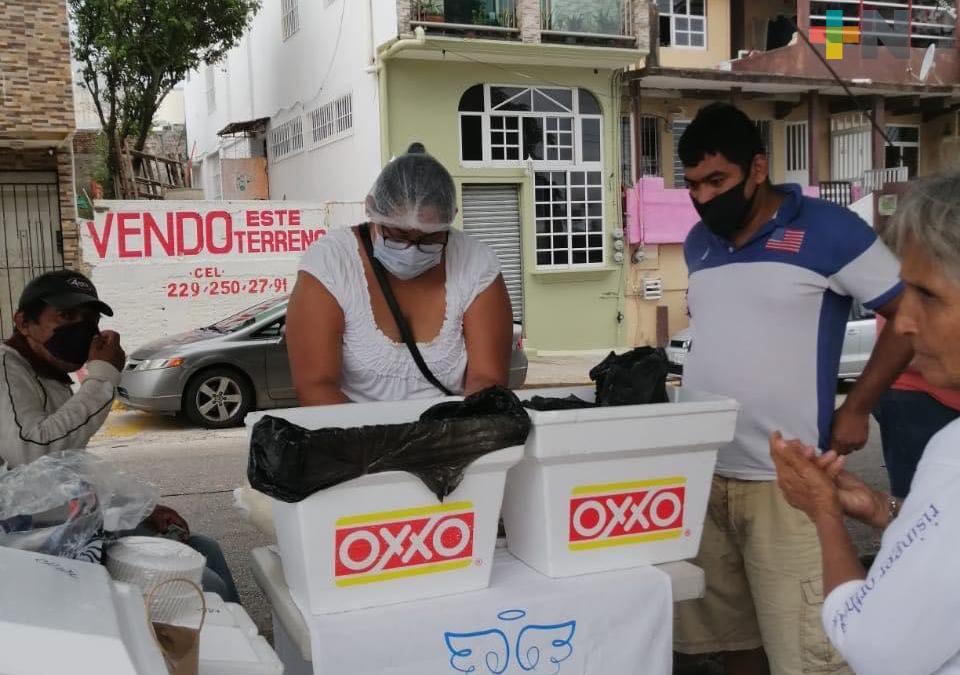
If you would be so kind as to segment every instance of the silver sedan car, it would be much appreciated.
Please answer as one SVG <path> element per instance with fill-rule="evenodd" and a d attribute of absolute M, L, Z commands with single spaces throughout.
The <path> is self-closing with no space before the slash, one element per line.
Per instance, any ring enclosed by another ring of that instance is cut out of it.
<path fill-rule="evenodd" d="M 876 318 L 875 313 L 856 303 L 851 310 L 846 327 L 838 373 L 840 379 L 856 378 L 861 375 L 872 353 L 876 340 Z M 692 343 L 689 329 L 685 329 L 673 335 L 666 349 L 669 372 L 674 375 L 682 376 L 684 363 Z"/>
<path fill-rule="evenodd" d="M 161 414 L 181 415 L 198 424 L 212 429 L 240 425 L 249 410 L 298 406 L 290 374 L 284 334 L 288 297 L 278 297 L 260 303 L 215 324 L 154 342 L 133 352 L 125 365 L 118 394 L 121 403 L 130 408 Z M 528 362 L 522 347 L 522 329 L 515 323 L 509 387 L 518 389 L 525 382 Z"/>

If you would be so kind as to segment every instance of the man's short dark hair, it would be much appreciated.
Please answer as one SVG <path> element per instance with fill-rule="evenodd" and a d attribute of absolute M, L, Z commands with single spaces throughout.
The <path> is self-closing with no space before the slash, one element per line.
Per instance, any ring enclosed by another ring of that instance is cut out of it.
<path fill-rule="evenodd" d="M 766 153 L 759 130 L 754 122 L 738 108 L 728 103 L 714 102 L 701 109 L 682 135 L 678 145 L 678 153 L 682 162 L 685 167 L 695 167 L 708 155 L 719 154 L 740 167 L 747 174 L 756 155 Z"/>

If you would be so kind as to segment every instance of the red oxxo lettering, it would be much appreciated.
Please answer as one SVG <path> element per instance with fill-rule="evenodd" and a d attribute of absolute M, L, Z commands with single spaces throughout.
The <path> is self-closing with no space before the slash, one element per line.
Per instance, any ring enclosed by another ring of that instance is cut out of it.
<path fill-rule="evenodd" d="M 472 504 L 467 501 L 446 505 L 424 507 L 384 513 L 345 517 L 338 520 L 335 533 L 334 562 L 336 585 L 343 586 L 368 583 L 417 574 L 445 572 L 469 566 L 472 562 L 474 535 L 474 513 Z"/>
<path fill-rule="evenodd" d="M 640 543 L 646 541 L 679 538 L 683 530 L 686 479 L 681 477 L 666 478 L 632 482 L 575 487 L 569 503 L 569 550 L 579 550 Z"/>

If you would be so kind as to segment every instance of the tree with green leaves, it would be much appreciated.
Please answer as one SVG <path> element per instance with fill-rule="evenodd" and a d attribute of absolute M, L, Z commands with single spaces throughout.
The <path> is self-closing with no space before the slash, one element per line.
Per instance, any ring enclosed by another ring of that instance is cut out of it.
<path fill-rule="evenodd" d="M 216 64 L 240 41 L 260 5 L 260 0 L 68 0 L 72 29 L 72 48 L 75 59 L 79 62 L 82 84 L 91 93 L 108 146 L 106 159 L 110 176 L 116 181 L 120 167 L 120 152 L 124 144 L 132 138 L 133 149 L 142 151 L 153 124 L 154 117 L 165 96 L 191 71 L 203 64 Z"/>

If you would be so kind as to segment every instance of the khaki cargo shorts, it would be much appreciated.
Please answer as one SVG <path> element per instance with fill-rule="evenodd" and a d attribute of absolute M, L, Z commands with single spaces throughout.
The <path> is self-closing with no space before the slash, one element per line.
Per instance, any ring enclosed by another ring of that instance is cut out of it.
<path fill-rule="evenodd" d="M 799 675 L 803 673 L 849 673 L 846 665 L 827 639 L 821 623 L 821 611 L 823 602 L 820 547 L 814 526 L 804 514 L 788 505 L 775 481 L 746 481 L 714 476 L 699 554 L 693 562 L 704 569 L 706 580 L 705 596 L 701 599 L 680 603 L 676 606 L 675 627 L 675 650 L 688 654 L 748 650 L 764 646 L 773 675 Z"/>

